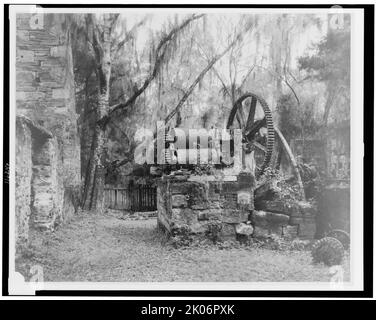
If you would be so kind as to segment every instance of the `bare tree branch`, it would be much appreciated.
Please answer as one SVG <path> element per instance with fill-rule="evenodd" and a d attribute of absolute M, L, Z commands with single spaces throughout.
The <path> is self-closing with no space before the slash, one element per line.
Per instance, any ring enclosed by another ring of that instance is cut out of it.
<path fill-rule="evenodd" d="M 210 69 L 211 69 L 216 62 L 220 59 L 231 49 L 232 49 L 235 44 L 242 39 L 242 37 L 243 33 L 248 31 L 251 27 L 251 25 L 249 25 L 246 30 L 238 33 L 233 41 L 219 54 L 215 56 L 201 72 L 185 93 L 176 106 L 168 115 L 165 119 L 165 123 L 169 122 L 175 115 L 180 109 L 189 96 L 193 91 L 196 86 Z"/>
<path fill-rule="evenodd" d="M 300 101 L 294 89 L 291 85 L 287 80 L 286 78 L 274 72 L 267 68 L 258 65 L 254 65 L 257 67 L 266 70 L 275 77 L 276 77 L 282 80 L 290 89 L 294 96 L 297 101 L 298 105 L 300 105 Z"/>
<path fill-rule="evenodd" d="M 250 75 L 254 69 L 255 67 L 255 65 L 253 65 L 248 71 L 247 73 L 242 80 L 242 81 L 239 88 L 241 88 L 244 84 L 247 79 Z"/>
<path fill-rule="evenodd" d="M 119 42 L 116 47 L 115 52 L 118 53 L 124 45 L 134 37 L 134 34 L 137 28 L 138 28 L 145 24 L 146 20 L 146 17 L 134 25 L 129 32 L 128 31 L 124 38 L 124 39 Z"/>
<path fill-rule="evenodd" d="M 137 98 L 144 92 L 151 82 L 156 76 L 160 70 L 161 66 L 167 50 L 167 43 L 172 40 L 175 35 L 193 21 L 199 19 L 204 16 L 204 14 L 196 15 L 194 14 L 188 18 L 181 24 L 173 29 L 166 35 L 161 39 L 156 50 L 156 58 L 153 70 L 149 75 L 140 88 L 136 90 L 133 94 L 126 102 L 115 105 L 110 107 L 109 113 L 100 119 L 98 123 L 101 127 L 105 127 L 112 117 L 116 116 L 118 111 L 123 110 L 132 105 L 133 105 Z"/>

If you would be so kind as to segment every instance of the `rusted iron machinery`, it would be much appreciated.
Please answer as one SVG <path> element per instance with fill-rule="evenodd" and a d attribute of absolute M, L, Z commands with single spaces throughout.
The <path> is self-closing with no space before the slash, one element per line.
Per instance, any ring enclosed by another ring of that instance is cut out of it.
<path fill-rule="evenodd" d="M 166 131 L 162 142 L 164 157 L 163 164 L 158 161 L 160 158 L 158 146 L 162 145 L 155 139 L 155 149 L 154 158 L 156 165 L 151 166 L 150 172 L 155 175 L 159 175 L 163 173 L 180 172 L 191 172 L 210 163 L 215 169 L 234 166 L 233 158 L 236 152 L 236 147 L 241 148 L 244 155 L 242 159 L 242 169 L 252 170 L 257 179 L 262 176 L 265 171 L 270 165 L 273 154 L 275 138 L 275 133 L 272 114 L 265 100 L 253 93 L 246 93 L 239 98 L 234 104 L 229 115 L 226 126 L 227 131 L 225 133 L 220 129 L 216 129 L 209 130 L 207 136 L 192 136 L 191 130 L 184 128 L 174 128 Z M 236 137 L 236 131 L 241 133 L 240 137 Z M 230 148 L 223 148 L 226 143 Z M 206 152 L 205 161 L 202 156 Z M 249 155 L 253 152 L 252 156 Z"/>

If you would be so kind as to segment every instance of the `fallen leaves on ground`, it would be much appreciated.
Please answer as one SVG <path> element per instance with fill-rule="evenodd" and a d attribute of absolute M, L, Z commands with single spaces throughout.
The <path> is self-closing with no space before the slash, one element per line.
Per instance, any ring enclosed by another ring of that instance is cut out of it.
<path fill-rule="evenodd" d="M 28 250 L 16 260 L 17 269 L 21 272 L 27 269 L 28 265 L 37 264 L 43 266 L 45 281 L 109 281 L 124 282 L 135 281 L 139 282 L 192 281 L 203 282 L 222 281 L 272 282 L 287 281 L 291 282 L 300 281 L 314 282 L 330 280 L 329 268 L 321 264 L 313 265 L 309 251 L 279 251 L 261 248 L 231 247 L 224 249 L 214 245 L 198 246 L 181 249 L 175 249 L 166 244 L 161 233 L 157 231 L 155 218 L 144 220 L 125 220 L 114 214 L 108 213 L 101 215 L 84 211 L 52 233 L 44 234 L 33 230 L 30 236 L 31 240 Z M 347 259 L 344 264 L 346 281 L 349 276 Z"/>

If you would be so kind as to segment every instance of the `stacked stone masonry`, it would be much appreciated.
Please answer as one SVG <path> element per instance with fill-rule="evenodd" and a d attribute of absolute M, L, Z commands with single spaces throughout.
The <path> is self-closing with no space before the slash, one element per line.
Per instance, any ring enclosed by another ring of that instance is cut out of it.
<path fill-rule="evenodd" d="M 16 33 L 16 105 L 17 109 L 16 150 L 16 214 L 17 244 L 27 243 L 29 226 L 45 229 L 53 229 L 55 225 L 70 217 L 76 209 L 81 180 L 80 169 L 80 149 L 75 102 L 73 67 L 71 46 L 69 41 L 66 15 L 52 14 L 17 14 Z"/>
<path fill-rule="evenodd" d="M 161 178 L 158 184 L 157 206 L 158 208 L 158 222 L 159 226 L 168 232 L 173 233 L 184 227 L 188 227 L 190 232 L 195 235 L 204 235 L 209 232 L 210 226 L 214 223 L 219 226 L 219 236 L 223 239 L 236 239 L 236 233 L 252 233 L 252 227 L 246 224 L 249 219 L 249 214 L 253 209 L 253 191 L 254 179 L 252 175 L 245 174 L 225 179 L 213 179 L 213 176 L 194 176 L 179 178 L 166 176 Z"/>
<path fill-rule="evenodd" d="M 253 176 L 249 174 L 240 174 L 229 181 L 224 181 L 211 176 L 169 177 L 162 177 L 158 184 L 158 226 L 171 234 L 177 233 L 182 229 L 187 228 L 191 234 L 199 236 L 207 234 L 211 225 L 216 222 L 220 227 L 220 239 L 225 240 L 234 240 L 242 236 L 265 237 L 273 235 L 290 239 L 298 238 L 307 239 L 313 239 L 315 235 L 315 209 L 306 202 L 294 202 L 259 200 L 254 203 L 254 188 L 255 182 Z"/>

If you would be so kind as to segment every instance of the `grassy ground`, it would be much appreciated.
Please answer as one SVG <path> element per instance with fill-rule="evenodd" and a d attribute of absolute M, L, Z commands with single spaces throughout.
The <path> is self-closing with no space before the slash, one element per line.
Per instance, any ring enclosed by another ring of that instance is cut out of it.
<path fill-rule="evenodd" d="M 86 213 L 80 213 L 71 222 L 64 225 L 53 233 L 48 235 L 35 232 L 31 235 L 31 243 L 30 247 L 23 256 L 17 259 L 17 268 L 21 271 L 26 270 L 28 265 L 38 264 L 43 267 L 45 281 L 191 281 L 330 281 L 329 267 L 322 265 L 312 265 L 309 251 L 276 251 L 268 249 L 252 248 L 239 248 L 221 249 L 215 246 L 180 249 L 175 249 L 168 245 L 161 243 L 162 235 L 156 231 L 156 219 L 130 221 L 121 219 L 116 214 L 107 214 L 103 216 Z M 345 272 L 345 279 L 348 278 L 348 260 L 344 262 Z"/>

